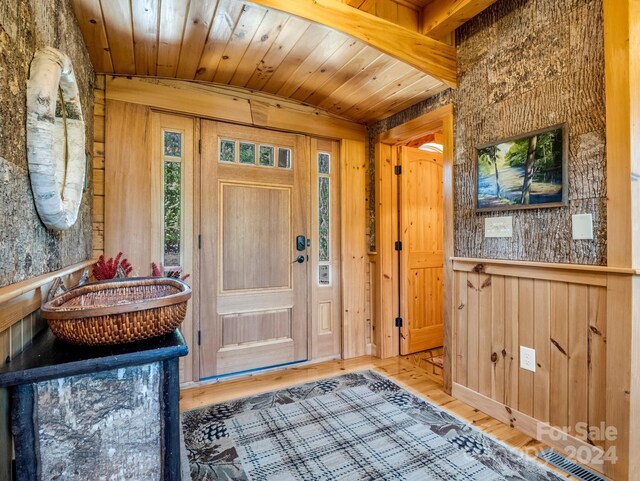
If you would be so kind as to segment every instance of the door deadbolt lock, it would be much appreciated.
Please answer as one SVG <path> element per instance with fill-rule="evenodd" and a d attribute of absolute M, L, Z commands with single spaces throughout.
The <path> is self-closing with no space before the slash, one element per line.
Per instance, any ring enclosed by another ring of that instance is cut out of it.
<path fill-rule="evenodd" d="M 296 250 L 299 251 L 304 251 L 306 248 L 307 244 L 305 236 L 299 234 L 296 238 Z"/>

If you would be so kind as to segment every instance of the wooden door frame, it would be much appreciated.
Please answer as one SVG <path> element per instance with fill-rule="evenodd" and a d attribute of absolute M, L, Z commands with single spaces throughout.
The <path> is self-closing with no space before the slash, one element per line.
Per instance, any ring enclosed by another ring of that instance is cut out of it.
<path fill-rule="evenodd" d="M 377 357 L 385 358 L 399 355 L 398 330 L 395 326 L 394 319 L 398 310 L 398 294 L 399 279 L 397 268 L 397 255 L 393 243 L 398 238 L 397 225 L 398 197 L 393 169 L 397 160 L 394 146 L 406 143 L 431 133 L 443 131 L 443 210 L 444 252 L 444 363 L 443 372 L 445 392 L 451 393 L 452 381 L 451 374 L 455 360 L 451 356 L 453 299 L 452 295 L 453 281 L 453 268 L 451 259 L 454 254 L 453 243 L 454 239 L 453 194 L 454 181 L 453 172 L 454 149 L 453 126 L 453 105 L 449 104 L 384 132 L 376 136 L 376 180 L 375 184 L 376 198 L 376 241 L 375 266 L 376 274 L 375 317 L 377 321 L 376 337 Z"/>

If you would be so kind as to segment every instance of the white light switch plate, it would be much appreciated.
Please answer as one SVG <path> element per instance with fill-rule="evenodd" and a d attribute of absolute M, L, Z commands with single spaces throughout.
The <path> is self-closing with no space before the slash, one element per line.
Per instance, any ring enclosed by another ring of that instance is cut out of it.
<path fill-rule="evenodd" d="M 513 225 L 512 216 L 505 216 L 501 217 L 485 217 L 485 238 L 496 238 L 507 237 L 509 238 L 513 236 Z"/>
<path fill-rule="evenodd" d="M 593 227 L 592 214 L 577 214 L 572 216 L 572 229 L 573 239 L 576 240 L 593 239 Z"/>
<path fill-rule="evenodd" d="M 534 372 L 536 371 L 536 359 L 535 350 L 533 349 L 522 346 L 520 346 L 520 368 Z"/>

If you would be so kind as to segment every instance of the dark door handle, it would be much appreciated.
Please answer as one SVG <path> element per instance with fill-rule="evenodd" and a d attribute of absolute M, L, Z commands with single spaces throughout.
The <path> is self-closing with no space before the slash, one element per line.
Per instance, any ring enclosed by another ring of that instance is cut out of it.
<path fill-rule="evenodd" d="M 298 255 L 296 259 L 296 262 L 301 264 L 305 262 L 305 256 L 303 255 Z"/>

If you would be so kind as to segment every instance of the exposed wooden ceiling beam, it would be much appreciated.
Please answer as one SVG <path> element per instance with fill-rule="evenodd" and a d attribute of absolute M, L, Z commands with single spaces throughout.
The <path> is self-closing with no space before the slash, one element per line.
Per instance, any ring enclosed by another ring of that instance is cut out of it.
<path fill-rule="evenodd" d="M 379 50 L 420 70 L 442 81 L 452 87 L 456 87 L 456 52 L 454 47 L 425 36 L 393 23 L 344 4 L 339 0 L 251 0 L 256 4 L 286 12 L 340 31 L 364 42 Z"/>
<path fill-rule="evenodd" d="M 498 0 L 433 0 L 422 9 L 422 33 L 435 39 L 441 39 L 445 37 L 467 21 L 475 16 L 496 2 Z"/>

